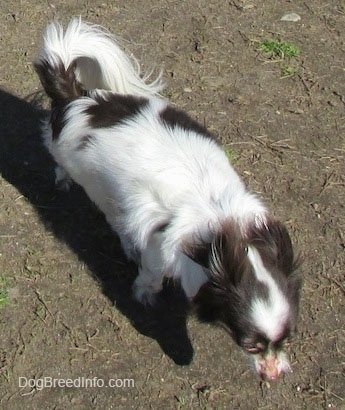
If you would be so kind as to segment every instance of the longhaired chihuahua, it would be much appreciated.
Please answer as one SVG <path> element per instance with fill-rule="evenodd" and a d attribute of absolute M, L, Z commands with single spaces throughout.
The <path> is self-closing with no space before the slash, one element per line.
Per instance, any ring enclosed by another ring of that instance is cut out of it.
<path fill-rule="evenodd" d="M 115 37 L 100 27 L 87 24 L 78 19 L 72 19 L 65 32 L 59 23 L 52 23 L 46 29 L 43 45 L 33 65 L 51 102 L 51 113 L 44 126 L 43 132 L 45 144 L 58 165 L 56 169 L 56 184 L 67 189 L 73 181 L 82 186 L 91 199 L 105 215 L 108 222 L 119 237 L 124 251 L 128 258 L 136 262 L 139 273 L 133 285 L 134 296 L 140 302 L 153 304 L 154 297 L 162 288 L 163 278 L 178 279 L 187 297 L 195 307 L 200 320 L 220 322 L 227 328 L 236 342 L 252 357 L 256 371 L 264 381 L 274 381 L 291 369 L 282 345 L 296 329 L 301 279 L 296 272 L 297 264 L 288 232 L 283 224 L 273 219 L 264 205 L 257 197 L 248 191 L 220 146 L 206 129 L 183 112 L 169 105 L 159 94 L 164 87 L 160 75 L 153 81 L 141 75 L 137 60 L 125 54 Z"/>

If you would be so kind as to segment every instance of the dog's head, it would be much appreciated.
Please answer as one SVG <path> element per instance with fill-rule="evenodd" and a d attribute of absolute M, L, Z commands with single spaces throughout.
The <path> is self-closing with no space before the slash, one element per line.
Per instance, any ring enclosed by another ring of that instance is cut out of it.
<path fill-rule="evenodd" d="M 283 349 L 284 345 L 295 331 L 297 322 L 301 277 L 295 272 L 298 264 L 294 254 L 289 234 L 283 224 L 275 221 L 267 221 L 259 225 L 254 224 L 243 234 L 235 222 L 226 223 L 210 244 L 203 244 L 188 248 L 188 256 L 204 267 L 209 280 L 202 286 L 193 301 L 199 318 L 204 321 L 216 321 L 222 323 L 239 345 L 253 358 L 255 369 L 262 379 L 274 381 L 278 379 L 280 375 L 289 371 L 290 367 Z"/>

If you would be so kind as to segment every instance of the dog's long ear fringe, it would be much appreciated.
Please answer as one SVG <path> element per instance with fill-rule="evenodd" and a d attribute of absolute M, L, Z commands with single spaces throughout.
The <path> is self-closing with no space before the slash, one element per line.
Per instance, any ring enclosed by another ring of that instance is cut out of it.
<path fill-rule="evenodd" d="M 195 262 L 205 268 L 210 281 L 214 287 L 214 291 L 220 291 L 231 290 L 237 283 L 243 279 L 243 271 L 247 272 L 249 268 L 246 256 L 246 244 L 244 239 L 241 235 L 238 225 L 233 221 L 228 221 L 220 227 L 218 232 L 214 233 L 212 242 L 206 242 L 198 241 L 185 243 L 182 249 L 185 254 Z"/>
<path fill-rule="evenodd" d="M 207 270 L 209 269 L 209 255 L 211 247 L 211 243 L 207 243 L 193 244 L 189 242 L 184 244 L 183 243 L 182 251 L 183 253 L 196 263 L 203 267 Z"/>
<path fill-rule="evenodd" d="M 222 298 L 216 295 L 220 292 L 215 292 L 215 288 L 211 282 L 208 282 L 202 286 L 193 301 L 194 307 L 194 311 L 200 321 L 209 323 L 214 322 L 219 320 L 221 315 Z"/>
<path fill-rule="evenodd" d="M 291 239 L 286 227 L 279 221 L 268 220 L 265 224 L 260 227 L 253 227 L 250 232 L 249 237 L 249 243 L 257 248 L 262 255 L 273 263 L 275 263 L 280 270 L 287 276 L 288 276 L 298 269 L 302 261 L 300 256 L 296 256 L 294 253 Z"/>

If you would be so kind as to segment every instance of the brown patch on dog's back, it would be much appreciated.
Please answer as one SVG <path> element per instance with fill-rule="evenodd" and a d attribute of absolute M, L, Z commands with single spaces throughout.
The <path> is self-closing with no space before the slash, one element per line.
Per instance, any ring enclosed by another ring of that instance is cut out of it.
<path fill-rule="evenodd" d="M 118 124 L 137 114 L 148 104 L 147 98 L 128 95 L 123 95 L 111 93 L 107 93 L 104 97 L 98 96 L 94 98 L 97 103 L 89 107 L 85 112 L 90 117 L 89 119 L 90 127 L 95 128 L 107 128 Z"/>
<path fill-rule="evenodd" d="M 167 106 L 160 114 L 161 120 L 168 126 L 173 129 L 176 127 L 179 127 L 185 130 L 189 131 L 193 131 L 211 139 L 216 140 L 216 138 L 202 125 L 192 118 L 187 114 L 183 111 L 175 108 L 171 106 Z"/>

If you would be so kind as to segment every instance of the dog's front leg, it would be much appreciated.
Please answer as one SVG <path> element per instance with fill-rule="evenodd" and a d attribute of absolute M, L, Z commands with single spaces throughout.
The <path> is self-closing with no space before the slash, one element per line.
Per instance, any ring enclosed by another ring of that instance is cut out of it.
<path fill-rule="evenodd" d="M 65 170 L 65 169 L 58 165 L 57 165 L 55 169 L 55 184 L 57 188 L 58 189 L 62 191 L 69 191 L 70 188 L 73 183 L 73 181 L 69 175 Z"/>
<path fill-rule="evenodd" d="M 164 272 L 163 271 L 163 263 L 161 251 L 161 246 L 162 236 L 161 232 L 155 232 L 148 241 L 147 247 L 142 251 L 140 260 L 139 273 L 133 285 L 133 291 L 135 299 L 139 301 L 140 303 L 152 305 L 154 304 L 156 294 L 161 291 Z"/>

